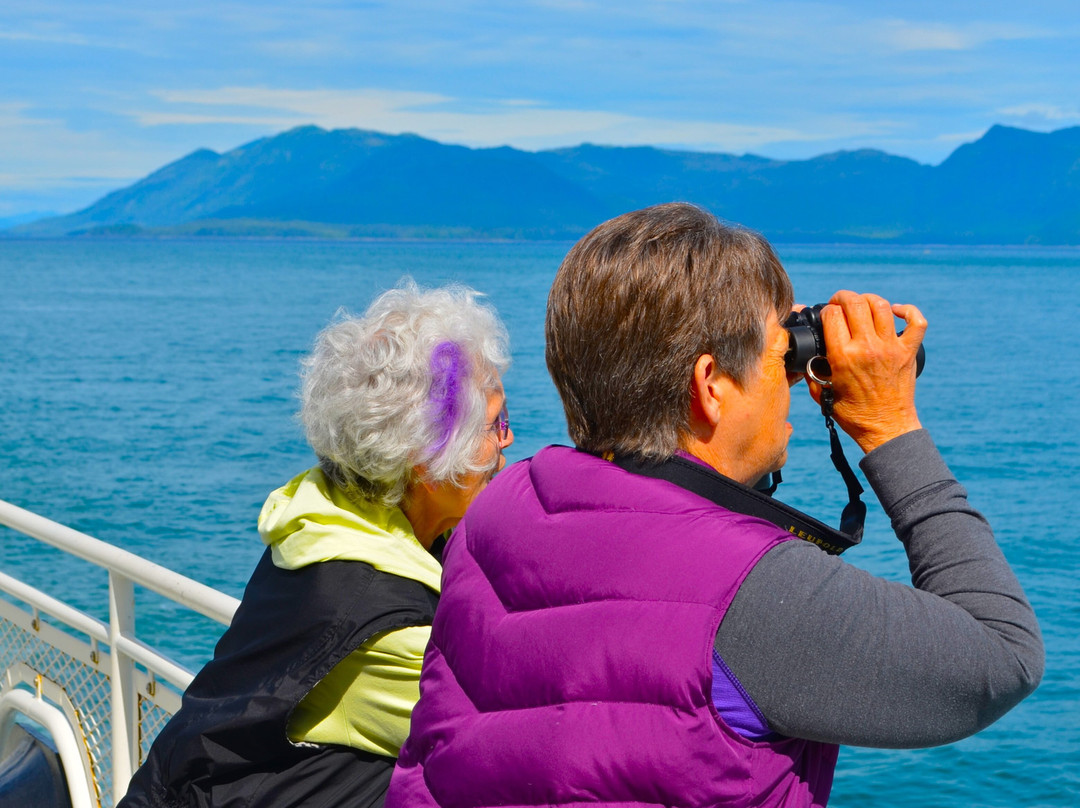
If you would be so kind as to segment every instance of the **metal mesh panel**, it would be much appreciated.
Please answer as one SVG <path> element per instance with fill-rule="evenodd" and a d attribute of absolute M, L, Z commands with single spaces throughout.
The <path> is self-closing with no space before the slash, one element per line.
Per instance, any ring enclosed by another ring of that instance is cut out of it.
<path fill-rule="evenodd" d="M 42 639 L 36 632 L 27 630 L 0 616 L 0 674 L 17 662 L 22 662 L 63 689 L 74 706 L 80 725 L 76 730 L 86 743 L 98 799 L 103 808 L 111 808 L 113 802 L 111 725 L 110 714 L 110 683 L 108 673 L 73 657 Z M 152 742 L 170 717 L 170 713 L 141 694 L 139 700 L 139 732 L 140 760 L 144 759 Z"/>
<path fill-rule="evenodd" d="M 140 764 L 145 761 L 153 741 L 171 717 L 171 713 L 140 694 L 139 699 L 139 758 Z"/>
<path fill-rule="evenodd" d="M 63 688 L 74 705 L 81 725 L 80 729 L 88 749 L 98 798 L 103 806 L 112 806 L 111 747 L 109 704 L 109 676 L 66 654 L 42 640 L 37 634 L 26 630 L 5 619 L 0 619 L 0 670 L 6 670 L 19 660 Z"/>

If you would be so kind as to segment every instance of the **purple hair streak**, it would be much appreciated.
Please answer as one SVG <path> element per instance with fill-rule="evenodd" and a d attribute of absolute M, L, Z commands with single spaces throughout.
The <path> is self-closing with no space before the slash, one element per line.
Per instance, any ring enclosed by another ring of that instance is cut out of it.
<path fill-rule="evenodd" d="M 438 427 L 439 436 L 432 448 L 432 455 L 438 455 L 445 449 L 461 416 L 462 404 L 462 386 L 470 371 L 468 359 L 461 347 L 453 342 L 447 341 L 437 345 L 431 353 L 430 366 L 432 380 L 429 395 L 429 402 L 433 421 Z"/>

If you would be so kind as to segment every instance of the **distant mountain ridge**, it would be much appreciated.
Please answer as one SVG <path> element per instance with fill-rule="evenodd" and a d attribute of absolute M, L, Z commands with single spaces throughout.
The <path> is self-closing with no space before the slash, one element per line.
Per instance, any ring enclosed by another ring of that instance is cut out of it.
<path fill-rule="evenodd" d="M 0 216 L 0 230 L 31 222 L 37 221 L 49 217 L 53 217 L 61 215 L 54 211 L 28 211 L 28 212 L 7 216 Z"/>
<path fill-rule="evenodd" d="M 9 233 L 28 236 L 96 235 L 269 235 L 425 237 L 576 238 L 597 223 L 628 210 L 673 200 L 695 201 L 723 218 L 757 229 L 773 240 L 789 242 L 1080 244 L 1080 126 L 1044 134 L 995 125 L 979 140 L 961 146 L 936 168 L 874 150 L 841 151 L 805 160 L 783 161 L 758 156 L 588 145 L 532 153 L 507 147 L 477 149 L 448 145 L 413 135 L 391 135 L 356 129 L 329 131 L 307 125 L 221 153 L 200 149 L 78 212 L 16 227 Z"/>

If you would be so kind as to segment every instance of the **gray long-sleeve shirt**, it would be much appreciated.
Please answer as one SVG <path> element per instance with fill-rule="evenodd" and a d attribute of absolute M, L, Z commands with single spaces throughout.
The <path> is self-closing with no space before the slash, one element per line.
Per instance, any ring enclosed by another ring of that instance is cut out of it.
<path fill-rule="evenodd" d="M 996 543 L 988 523 L 967 501 L 966 492 L 951 474 L 926 431 L 922 430 L 897 437 L 864 457 L 860 465 L 906 549 L 914 588 L 875 577 L 804 541 L 787 541 L 767 553 L 744 580 L 717 633 L 715 647 L 762 713 L 771 728 L 784 735 L 851 745 L 898 748 L 931 746 L 955 741 L 985 728 L 1031 692 L 1042 679 L 1044 648 L 1034 612 Z"/>

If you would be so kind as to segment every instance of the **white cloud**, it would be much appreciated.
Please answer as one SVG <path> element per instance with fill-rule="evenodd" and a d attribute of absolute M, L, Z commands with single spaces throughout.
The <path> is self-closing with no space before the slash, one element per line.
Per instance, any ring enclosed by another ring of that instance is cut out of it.
<path fill-rule="evenodd" d="M 0 102 L 0 130 L 11 127 L 16 127 L 29 124 L 42 123 L 47 122 L 43 119 L 34 119 L 26 116 L 25 111 L 29 108 L 29 104 L 21 102 Z"/>
<path fill-rule="evenodd" d="M 470 101 L 470 111 L 462 111 L 460 100 L 433 93 L 375 90 L 281 90 L 262 87 L 227 87 L 214 90 L 160 91 L 153 94 L 170 106 L 198 108 L 143 111 L 132 114 L 145 126 L 217 123 L 286 126 L 311 123 L 330 129 L 355 127 L 391 133 L 411 132 L 447 142 L 478 146 L 514 145 L 520 148 L 544 148 L 590 142 L 611 144 L 691 147 L 727 151 L 744 151 L 779 141 L 819 141 L 835 136 L 835 132 L 810 132 L 792 128 L 676 119 L 648 118 L 612 112 L 541 107 L 538 102 L 517 99 L 479 104 Z"/>
<path fill-rule="evenodd" d="M 1008 107 L 998 110 L 1001 114 L 1030 121 L 1037 120 L 1058 124 L 1080 120 L 1080 107 L 1074 105 L 1067 107 L 1056 105 L 1035 103 Z"/>
<path fill-rule="evenodd" d="M 75 34 L 41 34 L 24 31 L 0 30 L 0 40 L 20 42 L 29 42 L 72 45 L 86 45 L 90 43 L 85 36 Z"/>
<path fill-rule="evenodd" d="M 987 130 L 983 129 L 952 133 L 946 133 L 940 134 L 932 138 L 933 142 L 942 144 L 953 147 L 963 144 L 977 141 L 985 135 Z"/>
<path fill-rule="evenodd" d="M 883 37 L 894 49 L 902 51 L 925 50 L 967 50 L 975 45 L 973 38 L 963 32 L 943 26 L 917 26 L 894 21 L 888 24 L 883 32 Z"/>
<path fill-rule="evenodd" d="M 107 31 L 105 35 L 88 34 L 80 31 L 63 30 L 60 26 L 50 24 L 18 28 L 4 27 L 0 28 L 0 41 L 12 42 L 21 44 L 103 49 L 138 52 L 143 50 L 143 44 L 134 42 L 126 41 L 122 37 Z"/>
<path fill-rule="evenodd" d="M 353 110 L 365 110 L 376 114 L 387 111 L 439 104 L 453 100 L 445 96 L 432 93 L 368 89 L 353 91 L 329 90 L 293 90 L 262 87 L 225 87 L 214 90 L 175 90 L 155 91 L 153 95 L 170 104 L 203 105 L 213 107 L 226 106 L 287 111 L 302 116 L 330 116 L 341 114 L 343 106 Z"/>
<path fill-rule="evenodd" d="M 310 122 L 301 116 L 283 115 L 278 116 L 245 114 L 203 114 L 168 112 L 140 112 L 135 115 L 136 120 L 143 126 L 184 125 L 218 125 L 229 124 L 284 128 Z"/>
<path fill-rule="evenodd" d="M 895 19 L 891 19 L 860 27 L 872 38 L 897 51 L 967 51 L 974 50 L 992 42 L 1034 39 L 1040 39 L 1057 35 L 1047 29 L 1029 26 L 981 23 L 977 22 L 957 25 L 950 25 L 934 23 L 918 23 Z"/>
<path fill-rule="evenodd" d="M 112 186 L 139 176 L 175 157 L 154 148 L 114 139 L 101 132 L 91 131 L 79 132 L 71 130 L 63 121 L 27 114 L 28 105 L 16 103 L 0 103 L 0 188 L 27 190 L 106 183 Z"/>

